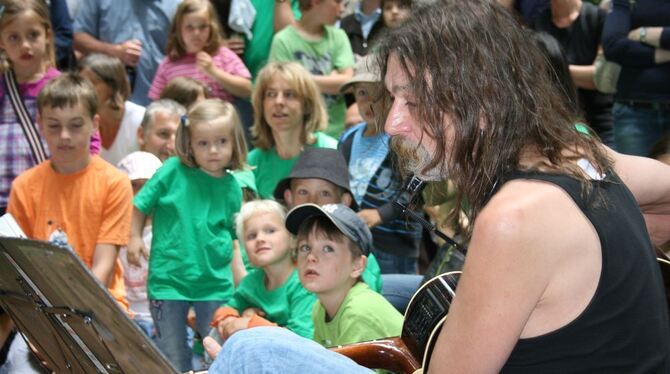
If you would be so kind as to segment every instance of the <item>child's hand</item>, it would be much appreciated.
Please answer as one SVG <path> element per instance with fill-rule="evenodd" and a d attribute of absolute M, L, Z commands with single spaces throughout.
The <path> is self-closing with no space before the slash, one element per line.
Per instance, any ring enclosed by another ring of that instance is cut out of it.
<path fill-rule="evenodd" d="M 212 75 L 214 71 L 215 67 L 214 67 L 212 58 L 207 52 L 201 51 L 196 54 L 196 64 L 198 68 L 208 75 Z"/>
<path fill-rule="evenodd" d="M 373 227 L 380 224 L 382 222 L 381 218 L 377 209 L 364 209 L 358 212 L 358 216 L 366 223 L 368 227 Z"/>
<path fill-rule="evenodd" d="M 243 317 L 252 317 L 253 315 L 257 315 L 261 317 L 265 317 L 266 315 L 264 311 L 260 309 L 254 307 L 250 307 L 250 308 L 245 309 L 241 315 Z"/>
<path fill-rule="evenodd" d="M 145 257 L 143 258 L 148 259 L 148 252 L 144 244 L 144 240 L 140 237 L 131 236 L 127 248 L 127 259 L 129 264 L 134 265 L 140 267 L 141 265 L 140 261 L 140 257 Z"/>
<path fill-rule="evenodd" d="M 218 324 L 217 329 L 222 339 L 225 340 L 229 338 L 233 334 L 238 331 L 247 328 L 250 318 L 251 317 L 230 317 L 223 320 Z"/>

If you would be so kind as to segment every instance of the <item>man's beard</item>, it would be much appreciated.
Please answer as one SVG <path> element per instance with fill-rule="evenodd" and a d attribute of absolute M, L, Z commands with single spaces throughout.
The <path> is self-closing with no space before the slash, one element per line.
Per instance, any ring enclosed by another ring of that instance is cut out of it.
<path fill-rule="evenodd" d="M 393 137 L 391 143 L 391 147 L 398 156 L 401 168 L 405 171 L 413 174 L 417 177 L 425 181 L 440 181 L 448 179 L 448 173 L 444 164 L 444 161 L 428 169 L 424 170 L 431 161 L 431 156 L 428 150 L 421 144 L 418 145 L 400 137 Z"/>

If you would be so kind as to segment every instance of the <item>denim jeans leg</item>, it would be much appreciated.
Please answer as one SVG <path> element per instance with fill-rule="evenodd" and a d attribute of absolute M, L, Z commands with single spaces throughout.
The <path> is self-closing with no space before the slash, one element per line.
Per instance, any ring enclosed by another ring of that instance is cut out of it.
<path fill-rule="evenodd" d="M 186 330 L 186 319 L 190 303 L 186 301 L 164 300 L 151 300 L 150 305 L 150 309 L 156 331 L 156 344 L 161 351 L 172 364 L 181 372 L 192 370 L 192 355 L 191 348 L 187 345 Z"/>
<path fill-rule="evenodd" d="M 412 297 L 419 287 L 424 277 L 420 275 L 398 274 L 382 274 L 382 294 L 386 300 L 390 302 L 400 313 L 404 314 L 409 303 Z"/>
<path fill-rule="evenodd" d="M 196 326 L 199 334 L 202 338 L 206 337 L 209 333 L 211 328 L 210 323 L 216 311 L 225 301 L 198 301 L 192 303 L 196 314 Z"/>
<path fill-rule="evenodd" d="M 347 357 L 327 349 L 312 340 L 304 338 L 286 329 L 277 327 L 258 327 L 239 331 L 226 341 L 209 370 L 210 374 L 232 373 L 241 374 L 247 373 L 318 374 L 344 373 L 351 374 L 374 374 L 372 370 L 360 366 Z"/>
<path fill-rule="evenodd" d="M 665 133 L 667 134 L 668 127 L 663 118 L 663 111 L 659 109 L 635 107 L 629 104 L 616 102 L 612 109 L 614 125 L 614 133 L 617 151 L 625 154 L 643 156 L 648 156 L 650 150 L 654 143 L 660 139 Z"/>
<path fill-rule="evenodd" d="M 379 265 L 382 274 L 416 274 L 418 269 L 418 264 L 417 259 L 403 256 L 398 256 L 377 250 L 373 250 L 374 255 Z"/>

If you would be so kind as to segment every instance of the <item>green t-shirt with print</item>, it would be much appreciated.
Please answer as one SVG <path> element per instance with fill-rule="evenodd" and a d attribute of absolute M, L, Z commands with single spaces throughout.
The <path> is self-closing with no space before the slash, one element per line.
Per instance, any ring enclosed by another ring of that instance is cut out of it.
<path fill-rule="evenodd" d="M 284 159 L 280 158 L 274 147 L 268 150 L 263 150 L 259 148 L 255 148 L 249 153 L 248 162 L 251 166 L 255 167 L 253 171 L 259 196 L 264 199 L 273 199 L 273 192 L 280 180 L 288 176 L 299 156 L 298 155 L 290 159 Z M 328 148 L 337 149 L 337 140 L 323 133 L 315 132 L 316 142 L 310 146 L 318 148 Z"/>
<path fill-rule="evenodd" d="M 235 237 L 233 226 L 234 215 L 241 209 L 242 191 L 235 178 L 229 172 L 220 178 L 213 177 L 199 169 L 186 166 L 176 157 L 170 157 L 144 186 L 133 200 L 134 205 L 146 215 L 152 215 L 152 241 L 147 286 L 150 299 L 198 301 L 226 301 L 232 296 L 234 288 L 230 265 L 232 257 L 232 241 Z"/>
<path fill-rule="evenodd" d="M 348 37 L 344 31 L 326 24 L 323 37 L 317 41 L 306 40 L 300 35 L 294 26 L 288 26 L 276 34 L 273 40 L 269 58 L 270 61 L 298 61 L 312 74 L 325 76 L 329 75 L 335 70 L 353 67 L 355 61 Z M 346 104 L 342 94 L 324 94 L 323 97 L 327 107 L 329 119 L 329 125 L 325 133 L 338 139 L 344 128 Z"/>
<path fill-rule="evenodd" d="M 332 320 L 327 321 L 326 311 L 320 302 L 315 303 L 312 316 L 314 324 L 314 340 L 325 347 L 329 347 L 392 337 L 400 336 L 403 322 L 403 316 L 381 295 L 373 291 L 364 283 L 359 282 L 350 289 Z"/>
<path fill-rule="evenodd" d="M 265 314 L 264 318 L 281 326 L 285 327 L 299 335 L 309 339 L 313 336 L 313 326 L 311 315 L 316 298 L 313 294 L 304 289 L 300 283 L 297 270 L 293 272 L 284 284 L 273 290 L 268 290 L 265 286 L 265 272 L 261 269 L 254 269 L 243 278 L 232 297 L 226 304 L 235 309 L 241 314 L 245 309 L 253 307 L 262 310 Z"/>

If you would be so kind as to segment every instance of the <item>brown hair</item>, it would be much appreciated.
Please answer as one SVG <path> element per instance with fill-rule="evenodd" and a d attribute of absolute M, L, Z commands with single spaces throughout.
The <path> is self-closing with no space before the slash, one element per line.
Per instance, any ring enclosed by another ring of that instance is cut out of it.
<path fill-rule="evenodd" d="M 328 123 L 328 116 L 321 92 L 310 74 L 303 66 L 296 62 L 271 62 L 261 69 L 257 77 L 252 97 L 252 102 L 254 113 L 254 121 L 251 131 L 254 146 L 264 150 L 270 150 L 275 144 L 271 128 L 265 119 L 264 102 L 266 91 L 276 77 L 283 79 L 293 88 L 302 100 L 304 117 L 301 139 L 302 144 L 314 144 L 316 140 L 314 132 L 326 130 Z"/>
<path fill-rule="evenodd" d="M 79 73 L 85 69 L 91 72 L 100 80 L 111 89 L 112 94 L 109 100 L 111 109 L 118 110 L 123 108 L 126 100 L 130 97 L 131 91 L 130 85 L 124 64 L 117 57 L 113 57 L 105 54 L 97 53 L 93 53 L 84 57 L 78 64 Z"/>
<path fill-rule="evenodd" d="M 183 164 L 193 168 L 198 167 L 192 150 L 191 141 L 191 129 L 196 126 L 204 122 L 209 122 L 220 121 L 230 129 L 234 143 L 229 169 L 234 170 L 243 169 L 247 167 L 247 147 L 241 122 L 237 113 L 232 104 L 218 99 L 208 99 L 197 103 L 188 111 L 187 115 L 183 117 L 177 130 L 175 144 L 175 152 Z"/>
<path fill-rule="evenodd" d="M 209 94 L 210 90 L 209 87 L 200 81 L 192 78 L 183 76 L 181 77 L 177 77 L 169 81 L 167 85 L 163 89 L 160 94 L 160 99 L 172 99 L 187 108 L 191 107 L 197 100 L 200 93 L 202 93 L 205 98 L 209 98 Z"/>
<path fill-rule="evenodd" d="M 199 12 L 206 9 L 209 17 L 209 26 L 210 34 L 207 42 L 203 50 L 210 54 L 215 54 L 223 44 L 221 32 L 221 28 L 219 24 L 217 13 L 210 1 L 206 0 L 184 0 L 178 7 L 169 30 L 167 48 L 169 59 L 176 60 L 186 55 L 186 48 L 181 37 L 181 28 L 184 17 L 189 14 Z"/>
<path fill-rule="evenodd" d="M 15 17 L 24 12 L 33 12 L 39 19 L 45 30 L 47 44 L 45 51 L 45 57 L 47 60 L 47 67 L 55 67 L 55 55 L 54 36 L 50 18 L 50 14 L 45 1 L 37 0 L 0 0 L 0 4 L 4 9 L 0 17 L 0 34 L 5 26 L 14 20 Z M 0 70 L 5 71 L 11 67 L 11 63 L 8 58 L 4 50 L 0 55 Z"/>
<path fill-rule="evenodd" d="M 40 115 L 45 107 L 60 108 L 71 107 L 80 104 L 91 119 L 97 114 L 97 101 L 95 89 L 89 80 L 75 73 L 65 73 L 48 82 L 40 92 L 37 99 L 37 105 Z"/>
<path fill-rule="evenodd" d="M 498 182 L 508 173 L 519 168 L 521 151 L 532 151 L 547 159 L 551 169 L 580 179 L 585 191 L 590 191 L 588 180 L 579 167 L 571 161 L 584 157 L 601 173 L 610 165 L 609 160 L 596 139 L 579 134 L 574 125 L 578 117 L 549 79 L 549 67 L 538 48 L 527 40 L 527 35 L 505 8 L 491 0 L 438 0 L 434 5 L 418 8 L 402 26 L 389 32 L 378 44 L 378 59 L 382 72 L 386 74 L 389 55 L 395 55 L 408 79 L 408 90 L 412 92 L 417 104 L 414 116 L 426 135 L 435 141 L 436 147 L 424 171 L 436 167 L 446 171 L 457 187 L 457 207 L 466 200 L 471 221 L 475 219 Z M 453 127 L 454 144 L 447 144 L 448 127 Z M 399 150 L 401 159 L 414 156 L 416 152 Z"/>

